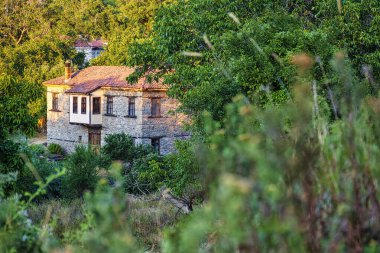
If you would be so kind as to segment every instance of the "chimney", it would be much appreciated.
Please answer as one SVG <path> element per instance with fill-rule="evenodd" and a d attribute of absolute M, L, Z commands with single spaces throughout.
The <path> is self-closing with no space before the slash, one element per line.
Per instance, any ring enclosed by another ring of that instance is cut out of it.
<path fill-rule="evenodd" d="M 68 59 L 65 63 L 65 82 L 66 82 L 71 78 L 72 70 L 71 65 L 71 61 L 69 60 Z"/>

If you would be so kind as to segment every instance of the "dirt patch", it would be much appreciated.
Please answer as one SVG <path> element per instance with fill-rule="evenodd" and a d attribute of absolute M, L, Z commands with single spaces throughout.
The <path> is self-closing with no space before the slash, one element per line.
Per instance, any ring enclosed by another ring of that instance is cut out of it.
<path fill-rule="evenodd" d="M 46 145 L 47 141 L 47 136 L 43 134 L 40 134 L 37 136 L 29 139 L 28 142 L 30 145 L 35 144 Z"/>

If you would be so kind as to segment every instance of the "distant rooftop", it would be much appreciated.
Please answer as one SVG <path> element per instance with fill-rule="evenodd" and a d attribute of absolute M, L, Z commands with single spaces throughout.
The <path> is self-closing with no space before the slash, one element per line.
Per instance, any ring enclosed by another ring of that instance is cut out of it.
<path fill-rule="evenodd" d="M 43 82 L 44 85 L 67 85 L 72 87 L 66 93 L 82 93 L 87 94 L 92 92 L 98 89 L 103 87 L 118 88 L 135 89 L 148 90 L 167 90 L 168 87 L 162 83 L 162 80 L 149 82 L 147 76 L 144 76 L 139 79 L 137 83 L 133 84 L 130 83 L 125 79 L 135 71 L 135 69 L 123 66 L 93 66 L 78 71 L 72 74 L 70 79 L 65 81 L 65 77 L 63 76 Z"/>
<path fill-rule="evenodd" d="M 89 41 L 81 39 L 79 40 L 77 40 L 74 45 L 76 47 L 85 47 L 98 48 L 102 48 L 107 45 L 108 42 L 104 40 L 95 40 Z"/>

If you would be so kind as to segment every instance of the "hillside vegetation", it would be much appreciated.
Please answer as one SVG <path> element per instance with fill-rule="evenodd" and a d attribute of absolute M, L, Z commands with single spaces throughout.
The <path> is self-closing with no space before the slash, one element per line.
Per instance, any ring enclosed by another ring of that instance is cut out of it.
<path fill-rule="evenodd" d="M 82 1 L 2 1 L 0 27 L 2 75 L 0 85 L 0 252 L 284 252 L 378 252 L 380 248 L 380 220 L 379 163 L 380 155 L 379 40 L 380 2 L 375 0 L 350 0 L 288 1 L 272 0 Z M 80 146 L 63 161 L 53 162 L 47 159 L 49 150 L 37 145 L 28 145 L 20 135 L 33 135 L 37 118 L 43 116 L 43 90 L 40 85 L 41 81 L 60 72 L 65 59 L 80 60 L 71 47 L 72 39 L 62 40 L 62 36 L 101 37 L 110 40 L 107 50 L 90 64 L 137 66 L 134 78 L 152 69 L 170 85 L 168 94 L 182 102 L 180 110 L 192 118 L 192 139 L 176 143 L 177 152 L 164 157 L 157 155 L 150 147 L 133 145 L 131 137 L 123 133 L 108 136 L 105 145 L 99 151 Z"/>

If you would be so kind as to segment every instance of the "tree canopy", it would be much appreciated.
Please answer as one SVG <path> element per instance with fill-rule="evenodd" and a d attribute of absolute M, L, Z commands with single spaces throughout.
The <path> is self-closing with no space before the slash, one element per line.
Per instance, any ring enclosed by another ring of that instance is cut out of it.
<path fill-rule="evenodd" d="M 378 53 L 377 49 L 379 34 L 378 26 L 380 2 L 371 0 L 361 1 L 344 1 L 343 9 L 339 12 L 336 1 L 247 1 L 243 0 L 225 1 L 204 1 L 200 0 L 180 1 L 160 9 L 155 17 L 151 40 L 132 43 L 128 48 L 128 64 L 132 66 L 140 66 L 140 73 L 156 68 L 167 74 L 167 81 L 171 86 L 170 94 L 182 102 L 184 111 L 197 118 L 204 109 L 212 113 L 214 119 L 221 119 L 224 114 L 223 106 L 239 93 L 243 93 L 253 102 L 263 105 L 267 103 L 280 103 L 286 100 L 296 70 L 291 63 L 292 55 L 302 52 L 315 56 L 319 66 L 312 70 L 317 73 L 322 83 L 330 82 L 334 83 L 330 75 L 329 62 L 335 52 L 345 50 L 352 61 L 355 71 L 361 75 L 363 69 L 375 78 L 379 78 Z"/>

